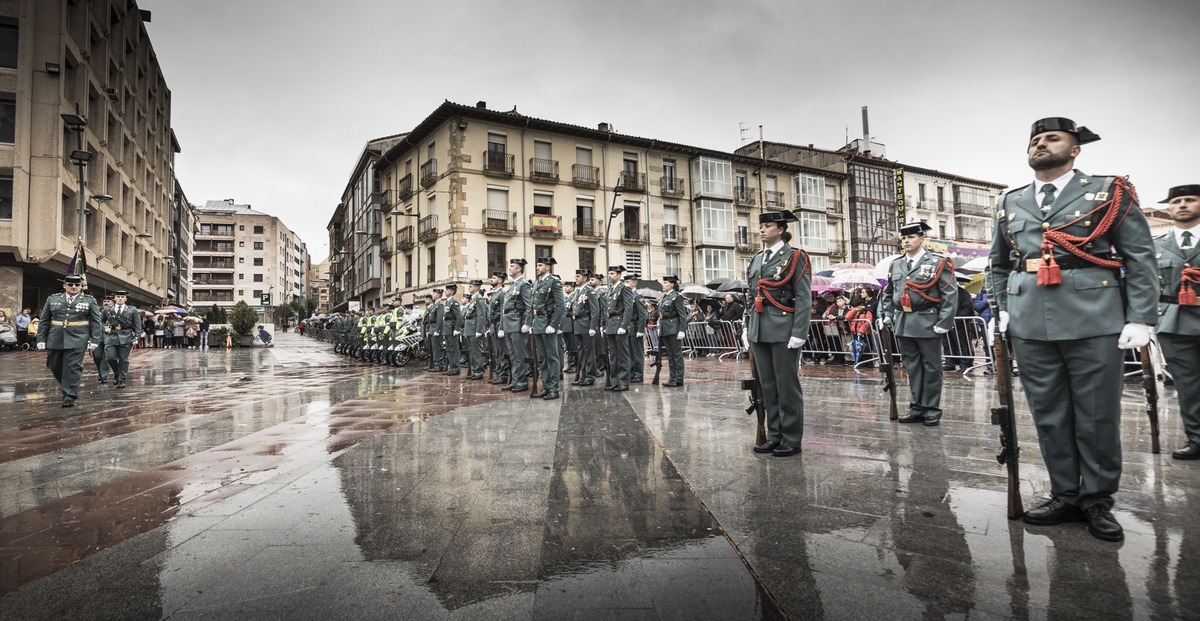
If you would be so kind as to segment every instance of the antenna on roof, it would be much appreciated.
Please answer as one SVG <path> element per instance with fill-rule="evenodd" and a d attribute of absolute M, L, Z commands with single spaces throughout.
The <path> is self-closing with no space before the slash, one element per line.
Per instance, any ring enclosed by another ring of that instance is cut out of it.
<path fill-rule="evenodd" d="M 748 140 L 747 137 L 750 134 L 751 130 L 745 122 L 739 122 L 739 130 L 740 146 L 744 146 Z"/>

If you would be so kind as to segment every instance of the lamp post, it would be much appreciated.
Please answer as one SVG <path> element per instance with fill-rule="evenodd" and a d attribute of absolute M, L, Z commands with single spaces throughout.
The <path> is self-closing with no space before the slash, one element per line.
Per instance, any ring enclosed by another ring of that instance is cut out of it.
<path fill-rule="evenodd" d="M 622 213 L 623 209 L 616 206 L 617 197 L 623 193 L 625 186 L 621 184 L 617 184 L 613 189 L 614 194 L 611 208 L 608 220 L 605 227 L 605 240 L 604 247 L 606 252 L 605 256 L 606 264 L 606 269 L 612 265 L 611 260 L 609 233 L 612 221 Z"/>
<path fill-rule="evenodd" d="M 77 136 L 77 148 L 70 153 L 68 157 L 72 163 L 78 167 L 78 176 L 79 180 L 77 218 L 77 242 L 84 242 L 84 219 L 86 211 L 85 202 L 85 190 L 86 186 L 85 169 L 93 154 L 83 149 L 82 135 L 88 123 L 86 119 L 79 114 L 79 108 L 77 103 L 75 114 L 60 114 L 69 130 L 75 132 Z"/>

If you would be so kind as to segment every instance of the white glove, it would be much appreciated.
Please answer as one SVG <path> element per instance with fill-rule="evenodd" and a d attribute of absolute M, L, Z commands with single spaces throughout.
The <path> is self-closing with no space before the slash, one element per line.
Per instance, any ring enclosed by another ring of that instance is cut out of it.
<path fill-rule="evenodd" d="M 433 336 L 440 336 L 440 333 L 435 331 L 434 333 L 433 331 Z"/>
<path fill-rule="evenodd" d="M 482 337 L 482 333 L 476 332 L 475 334 L 475 338 L 480 338 Z"/>
<path fill-rule="evenodd" d="M 594 337 L 596 334 L 596 330 L 592 329 L 589 329 L 589 335 L 590 337 Z"/>
<path fill-rule="evenodd" d="M 556 330 L 551 326 L 547 326 L 546 331 L 545 329 L 545 334 L 555 334 Z"/>
<path fill-rule="evenodd" d="M 523 325 L 521 328 L 521 332 L 526 334 L 531 333 L 531 327 L 527 325 Z"/>
<path fill-rule="evenodd" d="M 43 342 L 38 342 L 36 347 L 38 351 L 44 351 L 46 348 L 46 344 Z"/>
<path fill-rule="evenodd" d="M 876 320 L 876 326 L 877 330 L 881 330 L 888 326 L 892 325 L 892 320 L 888 317 L 881 317 Z"/>
<path fill-rule="evenodd" d="M 504 338 L 505 336 L 505 332 L 502 330 L 498 330 L 497 333 L 497 337 L 500 338 Z"/>
<path fill-rule="evenodd" d="M 683 340 L 685 337 L 685 332 L 681 331 L 677 333 L 676 338 L 679 340 Z"/>
<path fill-rule="evenodd" d="M 452 336 L 458 336 L 462 333 L 459 332 L 461 331 L 455 330 L 453 331 L 452 332 Z"/>
<path fill-rule="evenodd" d="M 91 352 L 91 351 L 95 350 L 98 346 L 98 344 L 96 343 L 89 343 L 87 346 L 87 351 Z M 1148 343 L 1148 338 L 1147 341 Z"/>
<path fill-rule="evenodd" d="M 1124 327 L 1120 335 L 1117 346 L 1121 349 L 1138 349 L 1145 346 L 1149 343 L 1151 326 L 1140 323 L 1127 323 Z"/>
<path fill-rule="evenodd" d="M 623 328 L 618 328 L 617 333 L 617 335 L 624 335 L 628 332 Z"/>
<path fill-rule="evenodd" d="M 948 329 L 938 326 L 934 326 L 933 329 L 936 334 L 941 335 L 948 333 L 949 331 Z"/>
<path fill-rule="evenodd" d="M 641 338 L 645 335 L 641 332 L 638 332 L 635 334 L 636 338 Z"/>
<path fill-rule="evenodd" d="M 789 338 L 787 346 L 788 349 L 797 349 L 801 347 L 807 340 L 794 336 Z"/>
<path fill-rule="evenodd" d="M 998 331 L 1002 333 L 1006 333 L 1009 322 L 1009 313 L 1002 310 L 998 312 Z"/>

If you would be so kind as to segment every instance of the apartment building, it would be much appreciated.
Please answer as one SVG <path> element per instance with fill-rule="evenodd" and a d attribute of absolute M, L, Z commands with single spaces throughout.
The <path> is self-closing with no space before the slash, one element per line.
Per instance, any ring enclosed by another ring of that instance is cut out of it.
<path fill-rule="evenodd" d="M 170 207 L 170 216 L 168 224 L 167 271 L 167 301 L 172 304 L 186 308 L 191 306 L 191 278 L 192 250 L 199 225 L 193 209 L 180 185 L 176 182 Z"/>
<path fill-rule="evenodd" d="M 39 306 L 48 294 L 61 290 L 60 280 L 81 238 L 87 247 L 89 292 L 98 295 L 125 288 L 136 305 L 153 306 L 167 299 L 172 195 L 175 190 L 172 163 L 179 146 L 171 131 L 171 97 L 146 30 L 150 12 L 138 10 L 134 0 L 11 0 L 0 3 L 0 307 Z"/>
<path fill-rule="evenodd" d="M 331 259 L 327 258 L 320 263 L 313 266 L 310 262 L 308 281 L 309 293 L 308 297 L 310 301 L 315 301 L 315 314 L 328 314 L 330 307 L 330 277 Z"/>
<path fill-rule="evenodd" d="M 524 258 L 555 257 L 559 274 L 567 278 L 578 268 L 603 271 L 608 264 L 621 264 L 651 280 L 677 274 L 682 280 L 704 283 L 720 277 L 740 277 L 758 250 L 757 217 L 764 210 L 793 210 L 802 221 L 794 229 L 795 242 L 809 250 L 817 269 L 843 258 L 837 245 L 845 174 L 833 171 L 619 133 L 605 122 L 593 128 L 487 109 L 485 102 L 470 106 L 446 102 L 391 146 L 361 160 L 353 179 L 368 180 L 361 213 L 348 210 L 345 199 L 336 209 L 329 228 L 336 259 L 332 274 L 332 310 L 343 310 L 353 302 L 366 306 L 400 297 L 406 306 L 435 286 L 478 278 L 506 269 L 509 259 Z M 356 276 L 353 282 L 344 282 L 347 271 L 379 277 L 377 293 L 369 279 Z M 369 253 L 375 236 L 379 236 L 377 256 Z"/>
<path fill-rule="evenodd" d="M 198 224 L 192 255 L 192 301 L 197 306 L 217 305 L 230 310 L 239 300 L 259 309 L 260 316 L 267 317 L 263 302 L 266 296 L 269 307 L 305 298 L 307 291 L 307 249 L 303 241 L 278 218 L 226 199 L 193 208 Z"/>

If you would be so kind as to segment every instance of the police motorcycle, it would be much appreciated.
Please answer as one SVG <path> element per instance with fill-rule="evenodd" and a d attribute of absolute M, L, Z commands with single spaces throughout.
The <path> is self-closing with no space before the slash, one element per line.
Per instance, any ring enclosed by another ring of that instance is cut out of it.
<path fill-rule="evenodd" d="M 424 342 L 422 330 L 422 312 L 416 311 L 407 317 L 394 328 L 394 339 L 389 358 L 389 363 L 396 367 L 404 367 L 414 356 L 421 357 Z"/>

